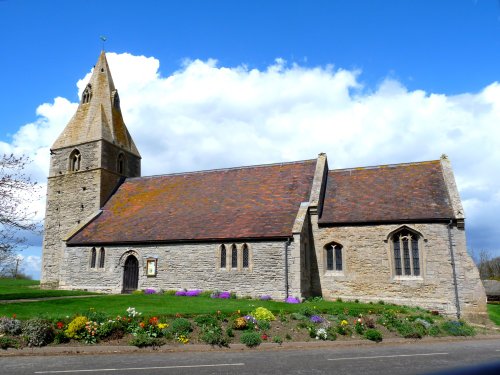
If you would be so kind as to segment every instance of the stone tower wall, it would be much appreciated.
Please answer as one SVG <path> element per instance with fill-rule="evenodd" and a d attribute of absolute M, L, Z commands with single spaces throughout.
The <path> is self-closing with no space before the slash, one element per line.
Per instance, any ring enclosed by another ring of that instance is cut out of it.
<path fill-rule="evenodd" d="M 94 141 L 53 151 L 47 187 L 47 198 L 43 247 L 42 278 L 41 283 L 43 287 L 49 288 L 59 287 L 60 269 L 65 266 L 61 261 L 64 255 L 65 245 L 63 241 L 73 229 L 83 224 L 100 209 L 116 188 L 122 176 L 117 173 L 117 159 L 121 149 L 104 141 Z M 130 176 L 140 176 L 140 160 L 136 155 L 125 153 L 124 174 Z M 71 154 L 77 148 L 81 155 L 80 171 L 69 171 L 70 164 L 69 159 Z"/>

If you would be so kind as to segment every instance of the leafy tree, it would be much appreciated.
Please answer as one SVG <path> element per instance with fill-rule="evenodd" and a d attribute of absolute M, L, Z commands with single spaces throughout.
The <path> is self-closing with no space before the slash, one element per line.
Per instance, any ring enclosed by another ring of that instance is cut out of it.
<path fill-rule="evenodd" d="M 9 272 L 12 268 L 12 264 L 16 263 L 16 252 L 22 249 L 26 242 L 25 234 L 29 231 L 36 231 L 37 227 L 36 221 L 34 220 L 36 213 L 29 205 L 38 199 L 39 195 L 39 188 L 37 184 L 30 179 L 25 170 L 29 161 L 28 157 L 24 156 L 19 157 L 12 154 L 10 155 L 4 155 L 0 157 L 0 275 L 4 272 Z"/>

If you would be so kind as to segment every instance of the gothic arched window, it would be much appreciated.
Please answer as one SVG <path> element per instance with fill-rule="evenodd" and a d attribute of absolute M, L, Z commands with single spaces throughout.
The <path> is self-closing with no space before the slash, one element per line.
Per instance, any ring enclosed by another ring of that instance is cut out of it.
<path fill-rule="evenodd" d="M 238 266 L 238 261 L 237 248 L 235 244 L 234 243 L 231 247 L 231 267 L 233 268 L 237 268 Z"/>
<path fill-rule="evenodd" d="M 405 228 L 400 230 L 393 234 L 392 239 L 394 262 L 394 271 L 396 276 L 420 276 L 420 262 L 419 239 L 419 235 Z"/>
<path fill-rule="evenodd" d="M 247 245 L 248 244 L 244 244 L 242 250 L 242 267 L 244 268 L 248 268 L 249 266 L 249 249 Z"/>
<path fill-rule="evenodd" d="M 99 268 L 104 268 L 105 258 L 105 251 L 103 247 L 100 248 L 99 257 Z"/>
<path fill-rule="evenodd" d="M 335 243 L 331 243 L 327 245 L 326 244 L 325 248 L 325 255 L 326 271 L 343 271 L 343 248 L 341 244 Z"/>
<path fill-rule="evenodd" d="M 84 104 L 90 102 L 92 95 L 92 87 L 90 83 L 89 83 L 84 90 L 82 94 L 82 104 Z"/>
<path fill-rule="evenodd" d="M 226 267 L 226 249 L 225 245 L 221 245 L 220 250 L 220 268 L 225 269 Z"/>
<path fill-rule="evenodd" d="M 96 257 L 97 255 L 95 247 L 93 247 L 91 251 L 91 257 L 90 266 L 91 268 L 95 268 L 96 266 Z"/>
<path fill-rule="evenodd" d="M 69 158 L 69 170 L 72 171 L 79 171 L 81 166 L 81 155 L 78 149 L 76 149 L 72 151 Z"/>

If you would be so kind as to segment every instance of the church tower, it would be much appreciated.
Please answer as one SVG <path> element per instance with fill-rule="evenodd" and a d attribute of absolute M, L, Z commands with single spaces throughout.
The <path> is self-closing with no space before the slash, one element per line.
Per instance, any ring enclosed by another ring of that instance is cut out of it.
<path fill-rule="evenodd" d="M 41 287 L 52 288 L 60 287 L 59 283 L 66 238 L 96 215 L 124 177 L 139 177 L 141 157 L 123 121 L 118 93 L 114 85 L 104 51 L 102 51 L 95 66 L 90 80 L 83 92 L 77 111 L 54 143 L 51 149 L 51 160 L 48 180 L 44 238 L 43 243 L 42 272 Z"/>

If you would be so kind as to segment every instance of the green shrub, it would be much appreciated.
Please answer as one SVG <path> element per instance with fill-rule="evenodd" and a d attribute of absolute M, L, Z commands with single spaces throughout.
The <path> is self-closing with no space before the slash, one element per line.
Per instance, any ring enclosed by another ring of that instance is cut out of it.
<path fill-rule="evenodd" d="M 202 341 L 212 346 L 227 347 L 229 346 L 229 342 L 228 338 L 224 335 L 221 326 L 206 326 L 202 331 L 200 338 Z"/>
<path fill-rule="evenodd" d="M 165 344 L 165 339 L 163 338 L 150 337 L 149 335 L 143 334 L 139 334 L 131 340 L 129 342 L 130 345 L 140 347 L 138 348 L 151 346 L 153 347 L 157 347 L 161 346 Z"/>
<path fill-rule="evenodd" d="M 439 326 L 435 325 L 433 325 L 429 328 L 428 333 L 431 336 L 439 336 L 441 334 L 441 330 L 440 330 Z"/>
<path fill-rule="evenodd" d="M 446 321 L 448 322 L 444 322 L 441 326 L 441 329 L 446 333 L 453 336 L 474 336 L 476 333 L 473 327 L 472 327 L 463 321 Z"/>
<path fill-rule="evenodd" d="M 264 320 L 260 320 L 257 322 L 257 326 L 262 330 L 265 331 L 270 329 L 271 327 L 271 325 L 269 321 Z"/>
<path fill-rule="evenodd" d="M 219 325 L 219 321 L 214 316 L 210 315 L 201 315 L 194 318 L 195 323 L 200 327 L 207 326 L 217 326 Z"/>
<path fill-rule="evenodd" d="M 272 339 L 273 342 L 281 345 L 283 343 L 283 339 L 279 336 L 274 336 Z"/>
<path fill-rule="evenodd" d="M 192 327 L 190 321 L 184 318 L 177 318 L 172 321 L 172 323 L 170 329 L 172 333 L 176 336 L 184 335 L 188 335 L 192 330 Z"/>
<path fill-rule="evenodd" d="M 365 333 L 364 332 L 364 337 L 369 340 L 377 342 L 381 342 L 383 339 L 381 332 L 375 329 L 367 329 Z"/>
<path fill-rule="evenodd" d="M 24 322 L 22 326 L 22 332 L 23 336 L 26 341 L 28 346 L 43 346 L 48 344 L 52 342 L 54 337 L 54 331 L 51 324 L 47 321 L 40 319 L 31 319 Z"/>
<path fill-rule="evenodd" d="M 240 338 L 240 342 L 244 344 L 248 347 L 255 347 L 261 344 L 262 340 L 259 334 L 259 333 L 251 331 L 247 331 L 242 334 Z"/>
<path fill-rule="evenodd" d="M 231 338 L 234 337 L 233 329 L 230 327 L 229 326 L 226 330 L 226 335 Z"/>
<path fill-rule="evenodd" d="M 291 315 L 292 319 L 297 320 L 308 320 L 307 316 L 304 315 L 300 313 L 292 313 Z"/>
<path fill-rule="evenodd" d="M 164 295 L 170 296 L 174 296 L 177 291 L 178 290 L 166 290 L 165 292 L 164 290 Z"/>
<path fill-rule="evenodd" d="M 6 317 L 1 317 L 0 320 L 0 333 L 2 333 L 12 335 L 17 335 L 22 332 L 21 331 L 21 321 L 14 319 Z"/>
<path fill-rule="evenodd" d="M 426 332 L 425 328 L 421 325 L 417 323 L 406 321 L 401 321 L 397 326 L 396 328 L 398 333 L 405 338 L 422 338 L 426 333 Z"/>
<path fill-rule="evenodd" d="M 356 333 L 360 335 L 363 335 L 365 331 L 366 328 L 364 324 L 357 321 L 354 327 Z"/>
<path fill-rule="evenodd" d="M 304 306 L 300 309 L 299 310 L 299 314 L 300 314 L 306 317 L 311 317 L 311 316 L 316 314 L 317 313 L 314 309 L 309 306 Z"/>
<path fill-rule="evenodd" d="M 288 333 L 285 335 L 285 339 L 290 341 L 291 339 L 292 341 L 292 336 Z"/>
<path fill-rule="evenodd" d="M 335 341 L 337 338 L 336 328 L 333 326 L 331 326 L 326 329 L 327 335 L 327 340 L 331 341 Z"/>
<path fill-rule="evenodd" d="M 19 346 L 19 345 L 18 341 L 12 338 L 8 337 L 0 337 L 0 348 L 4 350 L 8 349 L 9 348 L 16 348 L 16 350 Z"/>
<path fill-rule="evenodd" d="M 70 340 L 65 334 L 63 331 L 59 331 L 55 333 L 55 334 L 53 342 L 56 344 L 61 344 L 69 342 Z"/>
<path fill-rule="evenodd" d="M 135 295 L 143 295 L 144 293 L 144 291 L 142 290 L 135 290 L 130 294 Z"/>
<path fill-rule="evenodd" d="M 110 319 L 109 318 L 107 314 L 103 312 L 95 311 L 94 309 L 90 309 L 89 311 L 82 315 L 86 317 L 88 321 L 94 321 L 98 323 L 102 323 L 106 322 Z"/>

